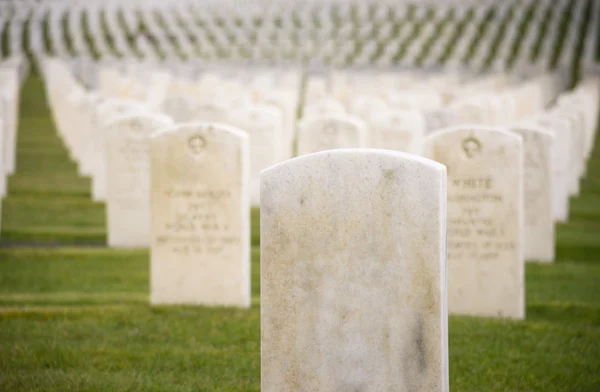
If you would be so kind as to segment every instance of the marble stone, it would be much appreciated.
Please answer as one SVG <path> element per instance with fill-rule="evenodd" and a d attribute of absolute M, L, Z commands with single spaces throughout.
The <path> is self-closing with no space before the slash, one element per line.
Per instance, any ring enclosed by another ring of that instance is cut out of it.
<path fill-rule="evenodd" d="M 303 108 L 302 115 L 302 119 L 313 119 L 330 116 L 336 115 L 337 116 L 341 116 L 346 114 L 346 110 L 343 104 L 333 99 L 322 99 L 314 101 L 308 102 Z"/>
<path fill-rule="evenodd" d="M 163 304 L 181 304 L 250 307 L 249 146 L 248 135 L 242 131 L 223 124 L 198 122 L 175 126 L 151 137 L 152 228 L 151 251 L 151 303 L 156 305 Z"/>
<path fill-rule="evenodd" d="M 354 116 L 343 115 L 339 116 L 328 116 L 319 118 L 305 119 L 298 124 L 297 133 L 297 151 L 298 155 L 302 155 L 325 150 L 344 148 L 357 148 L 366 147 L 367 143 L 367 128 L 365 123 L 360 119 Z"/>
<path fill-rule="evenodd" d="M 552 203 L 553 217 L 555 221 L 566 222 L 569 216 L 569 185 L 571 180 L 570 176 L 573 171 L 571 159 L 572 150 L 571 146 L 572 142 L 572 134 L 564 130 L 569 130 L 569 122 L 547 113 L 542 113 L 531 119 L 532 124 L 550 132 L 553 136 L 551 164 L 552 162 Z"/>
<path fill-rule="evenodd" d="M 443 165 L 413 155 L 392 151 L 364 149 L 342 149 L 316 153 L 295 158 L 266 169 L 261 174 L 261 390 L 266 392 L 293 391 L 448 391 L 448 358 L 447 343 L 445 218 L 446 214 L 446 171 Z"/>
<path fill-rule="evenodd" d="M 248 133 L 250 142 L 250 199 L 252 205 L 260 205 L 260 171 L 278 162 L 281 156 L 284 152 L 282 147 L 284 122 L 282 110 L 277 107 L 269 105 L 251 105 L 242 108 L 231 113 L 229 123 L 234 126 Z"/>
<path fill-rule="evenodd" d="M 153 133 L 171 125 L 172 121 L 168 117 L 160 115 L 126 115 L 115 119 L 107 124 L 106 155 L 107 174 L 106 178 L 107 192 L 106 202 L 108 245 L 112 247 L 147 247 L 150 242 L 150 137 Z"/>
<path fill-rule="evenodd" d="M 519 124 L 511 127 L 512 131 L 520 135 L 523 141 L 524 157 L 524 254 L 525 260 L 541 262 L 554 262 L 555 250 L 555 239 L 552 196 L 552 151 L 553 137 L 551 133 L 543 129 L 527 124 Z"/>
<path fill-rule="evenodd" d="M 0 115 L 3 119 L 5 128 L 3 149 L 4 147 L 4 169 L 7 174 L 14 173 L 16 166 L 16 149 L 19 114 L 19 82 L 18 69 L 12 67 L 0 68 L 0 95 L 3 95 L 4 100 L 4 104 Z"/>
<path fill-rule="evenodd" d="M 504 317 L 522 319 L 525 314 L 524 301 L 523 212 L 523 143 L 520 136 L 502 129 L 475 125 L 471 126 L 459 126 L 436 132 L 426 137 L 423 146 L 423 155 L 447 166 L 448 174 L 448 304 L 450 313 L 477 316 Z"/>
<path fill-rule="evenodd" d="M 95 201 L 106 201 L 106 167 L 107 163 L 106 146 L 106 136 L 107 132 L 106 125 L 115 119 L 123 116 L 143 113 L 147 110 L 144 105 L 136 101 L 113 99 L 107 99 L 97 106 L 95 115 L 92 120 L 91 143 L 91 148 L 86 151 L 92 156 L 90 158 L 92 167 L 92 199 Z"/>
<path fill-rule="evenodd" d="M 171 95 L 165 98 L 162 104 L 162 112 L 170 117 L 176 122 L 193 122 L 197 121 L 210 122 L 225 122 L 229 117 L 229 112 L 227 106 L 216 102 L 206 102 L 200 101 L 191 95 L 179 94 L 175 95 Z"/>
<path fill-rule="evenodd" d="M 418 153 L 421 139 L 425 135 L 426 127 L 425 119 L 421 112 L 413 110 L 390 110 L 376 113 L 372 115 L 369 124 L 369 130 L 370 142 L 372 147 L 414 153 Z"/>

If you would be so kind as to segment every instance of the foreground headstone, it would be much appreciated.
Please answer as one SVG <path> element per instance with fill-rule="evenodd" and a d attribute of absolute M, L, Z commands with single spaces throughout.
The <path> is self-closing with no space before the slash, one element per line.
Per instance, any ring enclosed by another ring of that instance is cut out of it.
<path fill-rule="evenodd" d="M 424 141 L 424 155 L 447 166 L 448 177 L 448 297 L 449 313 L 482 316 L 508 317 L 520 319 L 524 317 L 523 206 L 523 143 L 521 137 L 505 130 L 476 126 L 476 128 L 452 128 L 431 134 Z"/>
<path fill-rule="evenodd" d="M 344 148 L 358 148 L 365 147 L 367 142 L 367 131 L 365 123 L 357 117 L 351 116 L 344 115 L 340 116 L 330 116 L 313 119 L 305 119 L 299 123 L 297 131 L 297 149 L 298 155 L 303 155 L 326 150 Z"/>
<path fill-rule="evenodd" d="M 447 315 L 446 311 L 445 262 L 446 171 L 442 165 L 416 156 L 390 151 L 362 149 L 344 149 L 317 153 L 286 161 L 263 171 L 261 177 L 261 389 L 265 391 L 448 391 Z"/>
<path fill-rule="evenodd" d="M 222 124 L 202 123 L 192 123 L 178 126 L 156 135 L 151 139 L 152 223 L 151 260 L 151 304 L 178 304 L 215 305 L 248 307 L 250 302 L 249 143 L 247 133 Z"/>
<path fill-rule="evenodd" d="M 150 141 L 149 137 L 155 132 L 172 124 L 168 117 L 156 115 L 130 115 L 114 119 L 107 127 L 106 155 L 107 159 L 106 179 L 107 183 L 107 212 L 108 246 L 113 247 L 147 247 L 150 242 L 150 160 L 149 151 Z"/>
<path fill-rule="evenodd" d="M 510 129 L 522 136 L 524 151 L 524 204 L 525 212 L 524 219 L 525 237 L 524 256 L 526 260 L 545 262 L 550 262 L 554 261 L 555 245 L 554 224 L 552 202 L 552 171 L 551 160 L 552 136 L 549 132 L 531 125 L 520 124 Z"/>

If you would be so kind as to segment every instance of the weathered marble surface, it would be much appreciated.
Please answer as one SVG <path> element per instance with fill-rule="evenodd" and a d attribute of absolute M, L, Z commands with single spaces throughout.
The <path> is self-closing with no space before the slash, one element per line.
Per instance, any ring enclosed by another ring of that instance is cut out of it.
<path fill-rule="evenodd" d="M 150 158 L 149 153 L 150 137 L 153 133 L 173 124 L 170 118 L 160 115 L 128 115 L 115 119 L 107 125 L 106 156 L 107 174 L 106 179 L 107 189 L 106 198 L 107 228 L 108 246 L 113 247 L 145 247 L 149 245 L 150 239 Z"/>
<path fill-rule="evenodd" d="M 443 165 L 413 155 L 390 151 L 365 149 L 342 149 L 312 154 L 289 160 L 261 172 L 261 391 L 448 391 L 448 378 L 446 286 L 446 171 Z"/>
<path fill-rule="evenodd" d="M 151 295 L 150 300 L 152 304 L 182 304 L 250 307 L 249 138 L 245 132 L 223 124 L 209 123 L 191 123 L 176 126 L 151 138 L 152 224 L 151 249 Z"/>
<path fill-rule="evenodd" d="M 524 216 L 523 185 L 523 143 L 521 137 L 504 129 L 487 127 L 480 125 L 465 125 L 440 131 L 430 135 L 424 141 L 424 155 L 447 166 L 448 174 L 448 301 L 450 314 L 523 318 L 525 313 L 524 300 L 523 220 Z"/>
<path fill-rule="evenodd" d="M 525 231 L 524 256 L 526 260 L 542 262 L 554 262 L 555 250 L 555 237 L 552 200 L 552 163 L 551 159 L 553 138 L 552 134 L 545 130 L 528 124 L 520 124 L 510 128 L 523 138 L 524 158 L 524 227 Z"/>

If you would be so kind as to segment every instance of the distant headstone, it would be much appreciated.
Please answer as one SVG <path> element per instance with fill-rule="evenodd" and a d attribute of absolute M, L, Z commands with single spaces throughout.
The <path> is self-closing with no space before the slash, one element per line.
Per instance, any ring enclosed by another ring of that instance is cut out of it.
<path fill-rule="evenodd" d="M 125 115 L 140 114 L 145 112 L 145 107 L 139 102 L 127 100 L 107 99 L 98 105 L 94 118 L 92 119 L 93 127 L 90 133 L 90 139 L 86 153 L 91 155 L 90 159 L 92 163 L 92 199 L 95 201 L 102 201 L 106 200 L 106 167 L 107 163 L 106 146 L 106 125 L 115 119 Z"/>
<path fill-rule="evenodd" d="M 566 119 L 561 119 L 544 112 L 531 119 L 532 124 L 551 133 L 553 138 L 551 158 L 552 174 L 552 191 L 551 189 L 553 217 L 555 221 L 564 222 L 568 220 L 569 212 L 569 188 L 571 181 L 570 175 L 576 176 L 573 172 L 574 164 L 572 161 L 572 146 L 573 140 L 572 135 L 568 130 L 570 125 Z"/>
<path fill-rule="evenodd" d="M 317 153 L 289 160 L 263 171 L 261 177 L 261 389 L 266 392 L 302 390 L 309 391 L 448 391 L 448 367 L 445 262 L 446 171 L 442 165 L 416 156 L 390 151 L 362 149 L 347 149 Z"/>
<path fill-rule="evenodd" d="M 250 197 L 252 205 L 259 205 L 260 201 L 260 171 L 278 162 L 283 154 L 282 147 L 284 119 L 282 111 L 277 107 L 269 105 L 250 105 L 239 109 L 231 113 L 229 123 L 248 133 L 250 140 Z"/>
<path fill-rule="evenodd" d="M 341 115 L 343 116 L 330 116 L 312 119 L 305 119 L 298 124 L 297 135 L 297 149 L 298 155 L 302 155 L 326 150 L 342 148 L 358 148 L 365 147 L 367 143 L 367 129 L 365 123 L 361 120 L 353 116 Z"/>
<path fill-rule="evenodd" d="M 149 245 L 150 239 L 150 158 L 149 153 L 150 135 L 172 124 L 171 120 L 167 117 L 156 115 L 130 115 L 115 119 L 107 125 L 106 153 L 107 161 L 106 179 L 107 183 L 107 202 L 106 209 L 107 213 L 108 243 L 109 247 L 145 247 Z"/>
<path fill-rule="evenodd" d="M 181 125 L 156 135 L 151 140 L 152 222 L 151 259 L 151 304 L 183 304 L 250 307 L 249 158 L 249 143 L 247 133 L 222 124 L 204 123 L 191 123 Z"/>
<path fill-rule="evenodd" d="M 518 134 L 523 138 L 524 158 L 524 227 L 525 231 L 524 240 L 524 256 L 526 260 L 545 262 L 554 262 L 555 246 L 554 223 L 552 207 L 552 163 L 551 158 L 553 137 L 551 133 L 531 125 L 519 124 L 510 129 Z"/>
<path fill-rule="evenodd" d="M 345 108 L 343 104 L 333 99 L 319 99 L 321 100 L 312 101 L 308 102 L 303 108 L 302 115 L 302 119 L 312 119 L 330 116 L 341 116 L 346 114 Z"/>
<path fill-rule="evenodd" d="M 384 111 L 373 114 L 369 123 L 369 130 L 371 145 L 375 148 L 387 149 L 414 153 L 418 153 L 419 149 L 420 139 L 424 136 L 426 129 L 425 120 L 421 112 L 412 110 L 393 110 L 391 111 Z"/>
<path fill-rule="evenodd" d="M 506 317 L 520 319 L 524 317 L 523 201 L 523 143 L 521 137 L 508 131 L 482 126 L 471 128 L 456 127 L 430 134 L 424 141 L 424 155 L 447 166 L 448 174 L 448 300 L 450 313 L 480 316 Z"/>

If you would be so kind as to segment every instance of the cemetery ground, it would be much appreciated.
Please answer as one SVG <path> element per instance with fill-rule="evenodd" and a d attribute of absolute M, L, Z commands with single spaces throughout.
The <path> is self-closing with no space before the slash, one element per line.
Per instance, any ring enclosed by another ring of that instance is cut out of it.
<path fill-rule="evenodd" d="M 46 104 L 41 80 L 33 75 L 23 87 L 18 142 L 17 172 L 9 179 L 9 195 L 2 202 L 3 217 L 0 256 L 0 391 L 56 391 L 79 390 L 116 391 L 134 390 L 153 391 L 251 391 L 260 389 L 260 301 L 258 211 L 252 211 L 252 306 L 250 310 L 197 307 L 150 307 L 149 302 L 149 256 L 147 250 L 117 250 L 104 247 L 105 233 L 104 205 L 91 202 L 89 180 L 77 176 L 76 169 L 55 131 Z M 453 391 L 600 391 L 600 225 L 600 138 L 582 184 L 581 196 L 571 199 L 571 219 L 557 228 L 557 261 L 553 264 L 528 263 L 526 267 L 526 320 L 520 321 L 451 316 L 449 321 L 450 386 Z"/>

